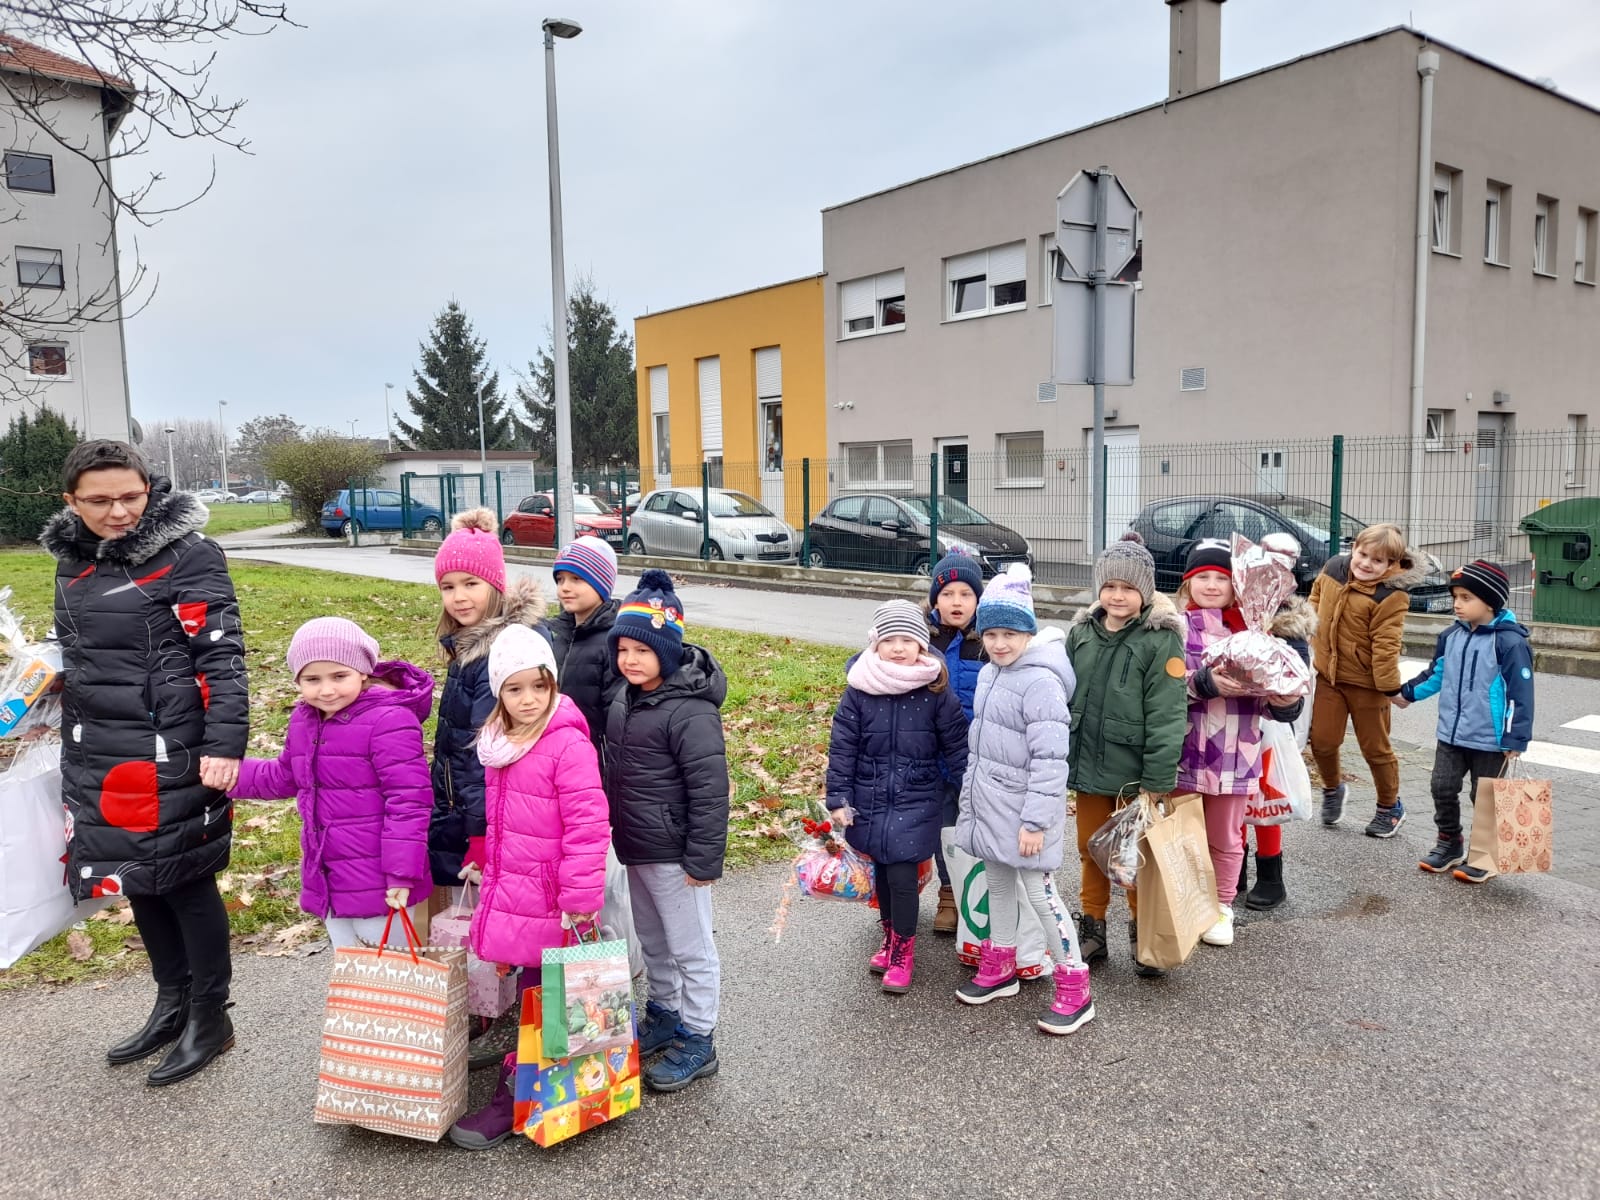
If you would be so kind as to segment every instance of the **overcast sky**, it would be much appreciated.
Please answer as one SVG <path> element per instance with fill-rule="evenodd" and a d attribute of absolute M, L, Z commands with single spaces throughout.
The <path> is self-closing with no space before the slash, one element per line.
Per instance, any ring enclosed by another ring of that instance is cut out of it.
<path fill-rule="evenodd" d="M 290 0 L 290 14 L 306 27 L 224 45 L 212 80 L 218 94 L 248 99 L 238 123 L 254 155 L 218 151 L 216 187 L 197 204 L 138 234 L 138 250 L 160 287 L 128 332 L 134 414 L 149 424 L 170 416 L 214 416 L 225 398 L 230 429 L 252 416 L 284 412 L 305 423 L 382 436 L 385 381 L 394 383 L 397 412 L 434 314 L 452 297 L 465 306 L 506 386 L 548 336 L 550 306 L 541 16 L 569 16 L 585 26 L 580 38 L 557 44 L 568 280 L 589 273 L 630 331 L 634 316 L 821 270 L 820 208 L 1159 100 L 1166 93 L 1168 12 L 1161 0 L 1090 4 L 1052 0 L 612 0 L 566 0 L 550 14 L 524 0 Z M 1600 104 L 1600 15 L 1589 0 L 1231 0 L 1223 9 L 1223 77 L 1234 76 L 1408 21 L 1425 32 Z M 211 169 L 202 147 L 169 144 L 119 168 L 124 183 L 156 168 L 177 195 Z"/>

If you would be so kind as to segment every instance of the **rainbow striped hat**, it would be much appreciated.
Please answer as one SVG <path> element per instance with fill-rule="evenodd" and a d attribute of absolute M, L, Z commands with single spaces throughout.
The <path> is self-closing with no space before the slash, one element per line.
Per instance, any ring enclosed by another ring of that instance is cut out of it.
<path fill-rule="evenodd" d="M 681 666 L 685 624 L 682 606 L 674 591 L 671 577 L 661 569 L 649 569 L 641 575 L 638 588 L 627 596 L 620 607 L 608 637 L 610 651 L 614 655 L 618 639 L 627 638 L 648 645 L 660 660 L 662 677 L 670 677 Z"/>

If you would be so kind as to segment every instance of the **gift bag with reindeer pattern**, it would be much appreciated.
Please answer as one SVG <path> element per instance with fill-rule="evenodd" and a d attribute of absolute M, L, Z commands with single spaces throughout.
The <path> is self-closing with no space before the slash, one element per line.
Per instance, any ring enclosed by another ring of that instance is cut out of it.
<path fill-rule="evenodd" d="M 407 932 L 408 948 L 356 946 L 336 949 L 324 1016 L 315 1117 L 317 1123 L 357 1125 L 380 1132 L 438 1142 L 467 1108 L 467 951 L 462 948 L 421 947 L 407 913 L 399 911 Z"/>

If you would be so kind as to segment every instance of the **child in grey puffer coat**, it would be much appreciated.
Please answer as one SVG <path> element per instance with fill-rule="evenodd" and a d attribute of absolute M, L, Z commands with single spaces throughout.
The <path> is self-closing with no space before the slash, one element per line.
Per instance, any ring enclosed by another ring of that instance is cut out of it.
<path fill-rule="evenodd" d="M 1017 563 L 987 586 L 978 608 L 977 624 L 990 660 L 979 678 L 969 734 L 969 753 L 956 829 L 956 844 L 985 862 L 992 937 L 983 943 L 978 974 L 956 993 L 964 1003 L 979 1004 L 1020 991 L 1016 969 L 1016 896 L 1020 889 L 1046 929 L 1055 963 L 1053 1004 L 1036 1021 L 1041 1032 L 1069 1034 L 1094 1017 L 1088 970 L 1080 955 L 1076 930 L 1055 890 L 1052 873 L 1062 865 L 1066 819 L 1070 704 L 1076 681 L 1065 651 L 1065 636 L 1058 628 L 1038 632 L 1032 604 L 1030 571 Z"/>

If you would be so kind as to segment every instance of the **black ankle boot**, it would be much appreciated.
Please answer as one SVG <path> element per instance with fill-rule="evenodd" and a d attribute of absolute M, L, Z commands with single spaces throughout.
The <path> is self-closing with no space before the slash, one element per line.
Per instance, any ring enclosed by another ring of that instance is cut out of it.
<path fill-rule="evenodd" d="M 175 987 L 159 987 L 154 1006 L 143 1028 L 137 1033 L 110 1048 L 107 1052 L 107 1059 L 113 1065 L 122 1065 L 143 1059 L 177 1038 L 183 1030 L 189 1014 L 189 986 L 183 985 Z"/>
<path fill-rule="evenodd" d="M 1248 908 L 1255 910 L 1269 910 L 1278 906 L 1288 897 L 1283 881 L 1283 860 L 1280 854 L 1275 856 L 1257 856 L 1257 884 L 1246 894 L 1245 903 Z"/>
<path fill-rule="evenodd" d="M 187 1022 L 177 1042 L 157 1067 L 151 1071 L 147 1082 L 152 1086 L 162 1086 L 178 1082 L 195 1074 L 234 1045 L 234 1031 L 224 1003 L 191 1004 Z"/>

